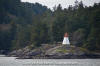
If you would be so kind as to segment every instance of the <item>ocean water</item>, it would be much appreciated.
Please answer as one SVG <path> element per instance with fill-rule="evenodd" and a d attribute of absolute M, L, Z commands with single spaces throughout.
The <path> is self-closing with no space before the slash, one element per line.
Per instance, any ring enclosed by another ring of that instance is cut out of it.
<path fill-rule="evenodd" d="M 100 66 L 100 59 L 17 59 L 14 57 L 8 57 L 0 56 L 0 66 Z"/>

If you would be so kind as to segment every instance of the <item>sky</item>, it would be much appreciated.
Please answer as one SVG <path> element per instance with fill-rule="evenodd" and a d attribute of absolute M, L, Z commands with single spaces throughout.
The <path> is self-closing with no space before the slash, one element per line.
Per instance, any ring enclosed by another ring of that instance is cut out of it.
<path fill-rule="evenodd" d="M 48 7 L 48 8 L 53 9 L 53 8 L 56 4 L 56 6 L 59 4 L 63 5 L 62 6 L 62 8 L 66 8 L 70 5 L 74 5 L 74 3 L 76 0 L 22 0 L 20 1 L 25 2 L 36 3 L 37 2 Z M 100 1 L 100 0 L 78 0 L 79 1 L 83 1 L 83 4 L 87 6 L 91 6 L 95 3 L 99 3 Z"/>

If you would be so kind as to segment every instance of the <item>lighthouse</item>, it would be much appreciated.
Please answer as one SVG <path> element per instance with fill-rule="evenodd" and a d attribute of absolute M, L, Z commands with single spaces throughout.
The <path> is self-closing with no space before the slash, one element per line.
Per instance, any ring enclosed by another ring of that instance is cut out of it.
<path fill-rule="evenodd" d="M 65 33 L 64 36 L 64 38 L 62 44 L 65 45 L 70 45 L 68 34 L 69 33 Z"/>

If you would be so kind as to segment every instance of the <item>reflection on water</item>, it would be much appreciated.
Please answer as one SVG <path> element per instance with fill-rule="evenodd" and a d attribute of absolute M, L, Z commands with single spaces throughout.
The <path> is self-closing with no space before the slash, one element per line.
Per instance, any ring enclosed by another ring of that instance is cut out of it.
<path fill-rule="evenodd" d="M 1 57 L 0 55 L 0 66 L 100 66 L 100 59 L 15 59 L 15 57 L 3 57 L 5 56 Z"/>

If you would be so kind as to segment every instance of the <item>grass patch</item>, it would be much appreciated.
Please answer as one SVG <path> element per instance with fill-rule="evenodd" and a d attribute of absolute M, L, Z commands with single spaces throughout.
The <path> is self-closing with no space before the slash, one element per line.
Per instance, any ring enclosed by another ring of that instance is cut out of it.
<path fill-rule="evenodd" d="M 70 52 L 70 50 L 62 49 L 56 49 L 56 51 L 62 53 L 66 53 Z"/>

